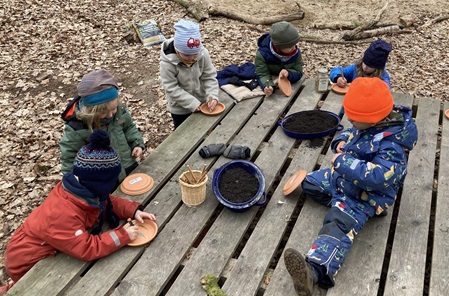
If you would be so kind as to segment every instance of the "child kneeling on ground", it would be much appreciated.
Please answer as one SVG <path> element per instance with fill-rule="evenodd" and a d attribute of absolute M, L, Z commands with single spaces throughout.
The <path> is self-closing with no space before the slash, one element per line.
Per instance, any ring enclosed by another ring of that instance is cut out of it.
<path fill-rule="evenodd" d="M 287 249 L 284 253 L 285 266 L 292 277 L 295 289 L 298 295 L 311 295 L 314 283 L 324 288 L 334 287 L 334 278 L 349 253 L 354 237 L 371 217 L 381 214 L 393 205 L 398 190 L 402 186 L 407 173 L 407 152 L 415 146 L 418 135 L 417 128 L 412 117 L 412 110 L 406 107 L 393 105 L 393 98 L 387 85 L 378 78 L 357 78 L 349 87 L 343 101 L 344 112 L 353 126 L 336 137 L 331 146 L 335 154 L 332 160 L 332 167 L 311 172 L 301 184 L 303 191 L 307 196 L 331 208 L 324 217 L 323 226 L 306 256 L 293 249 Z"/>
<path fill-rule="evenodd" d="M 121 171 L 121 164 L 119 155 L 110 145 L 110 140 L 107 133 L 102 130 L 97 130 L 89 136 L 90 143 L 82 147 L 77 154 L 73 166 L 73 172 L 66 173 L 40 206 L 35 209 L 13 235 L 6 248 L 5 257 L 6 270 L 13 281 L 16 282 L 41 259 L 55 255 L 59 251 L 85 261 L 91 261 L 108 255 L 127 245 L 138 237 L 138 227 L 129 225 L 119 226 L 120 219 L 132 218 L 142 223 L 144 219 L 156 220 L 154 215 L 143 211 L 139 203 L 130 201 L 120 197 L 110 195 Z M 111 229 L 102 233 L 102 227 L 105 220 L 109 223 Z"/>

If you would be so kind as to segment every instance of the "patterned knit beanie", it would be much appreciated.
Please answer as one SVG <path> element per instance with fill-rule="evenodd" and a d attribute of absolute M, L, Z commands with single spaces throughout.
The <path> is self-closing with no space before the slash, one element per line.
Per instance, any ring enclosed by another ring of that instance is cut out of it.
<path fill-rule="evenodd" d="M 110 145 L 110 139 L 107 133 L 103 130 L 95 130 L 89 137 L 89 143 L 80 149 L 76 156 L 73 167 L 73 174 L 78 177 L 80 184 L 84 186 L 97 196 L 102 201 L 106 200 L 114 188 L 118 180 L 118 177 L 121 171 L 121 163 L 119 155 Z"/>
<path fill-rule="evenodd" d="M 300 39 L 300 35 L 294 26 L 289 23 L 285 21 L 281 21 L 274 24 L 270 27 L 270 35 L 272 43 L 275 47 L 280 49 L 289 48 L 297 44 Z"/>
<path fill-rule="evenodd" d="M 101 69 L 99 70 L 93 71 L 83 76 L 82 80 L 78 85 L 78 94 L 81 98 L 80 105 L 88 106 L 92 106 L 101 104 L 115 99 L 119 96 L 118 91 L 118 86 L 116 80 L 108 71 Z"/>
<path fill-rule="evenodd" d="M 392 49 L 392 45 L 389 43 L 381 39 L 377 39 L 371 43 L 369 47 L 365 52 L 363 58 L 363 63 L 369 67 L 377 69 L 384 69 L 386 65 L 389 54 Z"/>
<path fill-rule="evenodd" d="M 343 99 L 343 105 L 345 113 L 349 119 L 363 123 L 377 123 L 389 115 L 393 108 L 393 97 L 387 84 L 378 78 L 358 77 L 350 85 L 348 90 Z"/>
<path fill-rule="evenodd" d="M 199 29 L 199 24 L 191 21 L 183 19 L 179 21 L 174 25 L 175 30 L 174 41 L 174 46 L 177 51 L 183 54 L 188 55 L 194 55 L 198 54 L 202 47 L 201 35 Z"/>

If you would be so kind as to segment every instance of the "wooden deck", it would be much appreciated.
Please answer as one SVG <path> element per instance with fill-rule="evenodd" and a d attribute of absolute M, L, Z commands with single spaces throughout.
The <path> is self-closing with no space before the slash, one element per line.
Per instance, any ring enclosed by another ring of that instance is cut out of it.
<path fill-rule="evenodd" d="M 126 247 L 107 257 L 94 262 L 83 262 L 63 254 L 41 261 L 10 290 L 10 295 L 205 295 L 199 282 L 204 274 L 213 274 L 219 277 L 222 288 L 228 295 L 296 295 L 282 259 L 283 249 L 293 246 L 305 254 L 321 227 L 326 208 L 304 197 L 283 197 L 282 188 L 288 178 L 299 169 L 311 170 L 329 166 L 332 153 L 329 149 L 330 137 L 319 140 L 297 140 L 287 137 L 278 125 L 279 119 L 291 113 L 318 108 L 340 114 L 343 96 L 332 93 L 320 94 L 314 91 L 314 81 L 309 80 L 293 86 L 293 96 L 287 98 L 277 93 L 269 98 L 260 97 L 236 103 L 223 92 L 220 96 L 227 107 L 224 113 L 216 117 L 194 114 L 159 146 L 136 171 L 150 174 L 155 179 L 155 187 L 145 195 L 128 197 L 147 205 L 145 209 L 158 217 L 159 233 L 152 243 L 145 247 Z M 448 174 L 439 166 L 449 161 L 449 122 L 441 111 L 449 107 L 436 100 L 424 98 L 414 101 L 410 96 L 394 93 L 396 104 L 412 106 L 419 132 L 418 144 L 409 156 L 408 175 L 396 204 L 387 217 L 371 219 L 356 238 L 351 252 L 336 279 L 336 286 L 328 291 L 316 288 L 315 295 L 447 295 L 449 286 L 447 278 L 449 259 L 449 181 Z M 198 154 L 199 148 L 211 143 L 221 143 L 245 145 L 251 148 L 251 160 L 261 168 L 266 180 L 266 190 L 269 200 L 264 207 L 254 206 L 247 211 L 239 213 L 230 211 L 217 202 L 210 187 L 213 170 L 231 160 L 223 157 L 203 159 Z M 195 208 L 187 207 L 181 202 L 178 178 L 188 164 L 194 168 L 201 168 L 205 162 L 210 170 L 206 202 Z M 342 118 L 342 125 L 349 127 L 348 119 Z"/>

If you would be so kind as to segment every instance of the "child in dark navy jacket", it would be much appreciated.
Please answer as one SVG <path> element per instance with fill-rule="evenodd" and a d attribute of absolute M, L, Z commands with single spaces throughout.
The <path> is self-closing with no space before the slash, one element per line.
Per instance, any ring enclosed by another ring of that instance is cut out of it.
<path fill-rule="evenodd" d="M 323 226 L 308 253 L 304 256 L 294 249 L 288 249 L 283 253 L 286 267 L 291 276 L 298 295 L 311 295 L 313 284 L 317 283 L 322 287 L 328 288 L 335 286 L 334 278 L 347 256 L 352 245 L 355 236 L 362 228 L 369 218 L 381 214 L 393 205 L 398 190 L 402 186 L 407 173 L 407 152 L 415 146 L 418 135 L 417 128 L 412 118 L 412 110 L 406 107 L 393 105 L 393 98 L 387 85 L 378 78 L 356 78 L 350 87 L 343 101 L 344 110 L 353 127 L 341 133 L 332 143 L 332 149 L 336 153 L 332 160 L 332 168 L 323 169 L 309 173 L 301 185 L 305 194 L 330 208 L 324 219 Z"/>
<path fill-rule="evenodd" d="M 303 75 L 301 51 L 297 46 L 300 36 L 296 28 L 287 22 L 284 21 L 273 24 L 270 29 L 270 32 L 263 35 L 258 39 L 258 48 L 255 59 L 256 73 L 259 84 L 267 96 L 271 95 L 278 84 L 272 80 L 272 75 L 286 77 L 292 83 L 299 81 Z"/>

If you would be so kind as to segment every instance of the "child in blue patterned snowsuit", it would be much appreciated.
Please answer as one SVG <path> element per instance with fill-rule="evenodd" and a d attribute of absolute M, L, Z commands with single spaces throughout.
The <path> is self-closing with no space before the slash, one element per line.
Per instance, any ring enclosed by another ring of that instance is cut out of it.
<path fill-rule="evenodd" d="M 288 271 L 292 277 L 298 295 L 311 295 L 313 284 L 317 283 L 322 287 L 334 287 L 334 278 L 348 254 L 355 236 L 362 228 L 369 218 L 379 215 L 393 205 L 398 191 L 403 184 L 407 171 L 407 157 L 406 152 L 411 150 L 416 143 L 418 135 L 417 128 L 412 117 L 412 110 L 408 107 L 393 105 L 393 98 L 387 85 L 378 78 L 358 78 L 351 84 L 343 102 L 345 113 L 353 126 L 336 137 L 331 146 L 335 154 L 332 160 L 333 168 L 323 169 L 309 173 L 301 185 L 304 193 L 319 202 L 330 207 L 317 238 L 305 257 L 293 249 L 287 249 L 284 254 L 284 260 Z"/>

